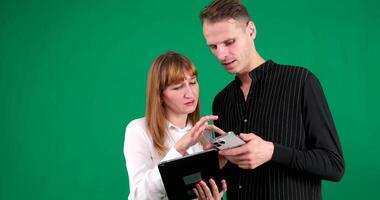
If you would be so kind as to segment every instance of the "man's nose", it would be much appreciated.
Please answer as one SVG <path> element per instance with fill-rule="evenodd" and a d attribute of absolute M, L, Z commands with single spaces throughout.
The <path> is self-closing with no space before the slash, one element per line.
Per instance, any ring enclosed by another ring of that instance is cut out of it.
<path fill-rule="evenodd" d="M 221 61 L 224 60 L 225 60 L 225 59 L 227 55 L 227 48 L 221 45 L 222 46 L 217 47 L 216 51 L 216 55 L 217 59 Z"/>

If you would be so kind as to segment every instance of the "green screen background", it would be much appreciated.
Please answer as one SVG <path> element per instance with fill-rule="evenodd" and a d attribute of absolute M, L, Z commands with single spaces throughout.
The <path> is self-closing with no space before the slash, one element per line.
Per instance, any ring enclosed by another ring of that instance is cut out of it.
<path fill-rule="evenodd" d="M 200 11 L 209 1 L 201 0 L 182 1 L 174 0 L 156 1 L 150 0 L 131 1 L 121 0 L 93 1 L 0 0 L 0 200 L 103 199 L 126 199 L 129 192 L 128 178 L 122 151 L 125 126 L 133 119 L 144 116 L 146 76 L 150 64 L 157 55 L 168 50 L 176 50 L 188 56 L 198 68 L 201 91 L 202 115 L 211 114 L 211 105 L 214 95 L 234 77 L 225 72 L 210 52 L 204 41 L 198 16 Z M 313 1 L 291 0 L 245 0 L 246 4 L 257 27 L 256 47 L 263 57 L 279 63 L 305 66 L 317 75 L 322 83 L 339 133 L 346 161 L 346 172 L 340 183 L 323 182 L 323 199 L 375 199 L 378 194 L 378 180 L 380 176 L 380 161 L 376 146 L 380 140 L 379 101 L 379 67 L 380 3 L 376 0 L 323 0 Z"/>

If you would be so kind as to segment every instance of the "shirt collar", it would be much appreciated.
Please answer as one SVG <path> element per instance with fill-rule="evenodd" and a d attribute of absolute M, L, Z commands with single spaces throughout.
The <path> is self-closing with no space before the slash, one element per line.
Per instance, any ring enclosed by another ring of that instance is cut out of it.
<path fill-rule="evenodd" d="M 271 60 L 268 60 L 260 65 L 249 72 L 249 75 L 252 80 L 252 83 L 254 83 L 261 79 L 264 75 L 272 69 L 275 63 Z M 236 77 L 235 75 L 235 79 L 236 80 L 240 87 L 241 83 L 241 82 L 237 75 Z"/>
<path fill-rule="evenodd" d="M 189 121 L 186 126 L 187 127 L 181 128 L 177 126 L 176 126 L 169 121 L 167 121 L 169 131 L 171 129 L 172 129 L 183 132 L 187 132 L 188 131 L 193 127 L 191 123 Z"/>

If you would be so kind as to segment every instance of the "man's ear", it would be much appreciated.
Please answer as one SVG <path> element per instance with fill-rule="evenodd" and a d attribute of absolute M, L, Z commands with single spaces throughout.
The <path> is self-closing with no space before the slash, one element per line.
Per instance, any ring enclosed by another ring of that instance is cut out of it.
<path fill-rule="evenodd" d="M 256 35 L 256 29 L 254 24 L 253 21 L 249 21 L 247 25 L 247 30 L 250 36 L 251 37 L 253 38 L 251 39 L 255 39 Z"/>

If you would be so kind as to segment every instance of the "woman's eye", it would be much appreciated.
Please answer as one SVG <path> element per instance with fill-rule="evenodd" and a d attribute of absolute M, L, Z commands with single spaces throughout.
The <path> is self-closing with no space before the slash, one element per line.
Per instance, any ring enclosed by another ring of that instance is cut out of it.
<path fill-rule="evenodd" d="M 178 90 L 182 88 L 182 85 L 177 85 L 179 86 L 175 86 L 171 89 L 175 90 Z"/>

